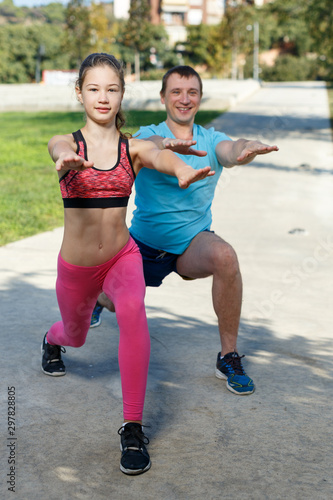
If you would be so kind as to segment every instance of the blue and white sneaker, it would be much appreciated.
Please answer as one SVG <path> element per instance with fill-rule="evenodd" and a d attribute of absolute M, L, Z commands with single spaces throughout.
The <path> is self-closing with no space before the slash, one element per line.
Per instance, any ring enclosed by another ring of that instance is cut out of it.
<path fill-rule="evenodd" d="M 223 379 L 227 380 L 227 389 L 232 392 L 238 395 L 248 395 L 254 393 L 255 387 L 252 379 L 246 375 L 241 363 L 241 359 L 245 356 L 239 356 L 237 352 L 234 351 L 227 354 L 221 358 L 221 353 L 218 353 L 215 374 L 217 378 Z"/>
<path fill-rule="evenodd" d="M 97 301 L 93 311 L 91 319 L 90 328 L 98 327 L 101 323 L 101 314 L 104 307 Z"/>

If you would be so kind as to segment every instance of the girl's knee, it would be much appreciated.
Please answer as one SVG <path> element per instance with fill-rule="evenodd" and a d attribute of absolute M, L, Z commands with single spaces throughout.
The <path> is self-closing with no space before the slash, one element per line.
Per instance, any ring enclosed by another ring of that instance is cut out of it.
<path fill-rule="evenodd" d="M 130 298 L 125 303 L 121 303 L 116 305 L 116 312 L 117 320 L 119 325 L 131 325 L 132 328 L 146 321 L 146 314 L 144 302 L 143 300 L 139 300 L 136 298 Z"/>
<path fill-rule="evenodd" d="M 77 348 L 82 347 L 85 343 L 85 338 L 84 340 L 80 339 L 70 339 L 69 343 L 65 346 Z"/>
<path fill-rule="evenodd" d="M 82 347 L 85 343 L 90 324 L 90 323 L 83 328 L 75 328 L 67 326 L 67 328 L 65 328 L 64 334 L 66 338 L 66 342 L 64 345 L 71 347 L 77 348 Z"/>

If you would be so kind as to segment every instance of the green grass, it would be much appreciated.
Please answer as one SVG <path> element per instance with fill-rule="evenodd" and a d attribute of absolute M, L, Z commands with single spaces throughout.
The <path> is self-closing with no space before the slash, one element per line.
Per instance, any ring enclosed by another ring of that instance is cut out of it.
<path fill-rule="evenodd" d="M 53 229 L 63 224 L 63 206 L 56 174 L 53 163 L 48 154 L 47 147 L 48 140 L 54 135 L 69 133 L 78 129 L 84 125 L 84 118 L 82 114 L 77 112 L 43 112 L 33 113 L 9 112 L 0 114 L 0 133 L 1 153 L 0 176 L 0 246 L 35 234 Z M 127 125 L 122 130 L 133 133 L 142 125 L 156 124 L 165 119 L 166 115 L 164 111 L 130 111 L 126 113 Z M 200 111 L 197 115 L 196 123 L 203 125 L 207 124 L 219 115 L 222 111 Z"/>

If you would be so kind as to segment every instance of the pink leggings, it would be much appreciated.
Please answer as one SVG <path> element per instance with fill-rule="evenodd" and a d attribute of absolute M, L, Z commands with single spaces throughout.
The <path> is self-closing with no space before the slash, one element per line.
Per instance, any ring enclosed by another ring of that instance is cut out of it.
<path fill-rule="evenodd" d="M 120 333 L 118 357 L 121 378 L 123 398 L 123 415 L 125 420 L 142 420 L 150 353 L 150 340 L 144 303 L 145 289 L 141 253 L 131 236 L 128 242 L 117 255 L 104 264 L 90 267 L 72 265 L 64 261 L 59 253 L 58 260 L 58 273 L 56 287 L 57 297 L 62 320 L 52 325 L 47 334 L 47 341 L 54 345 L 78 347 L 84 345 L 90 325 L 91 315 L 99 294 L 104 291 L 114 304 Z"/>

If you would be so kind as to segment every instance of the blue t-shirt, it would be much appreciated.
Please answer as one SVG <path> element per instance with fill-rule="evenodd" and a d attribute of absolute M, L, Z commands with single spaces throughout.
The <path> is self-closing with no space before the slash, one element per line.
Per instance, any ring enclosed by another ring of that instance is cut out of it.
<path fill-rule="evenodd" d="M 201 157 L 190 155 L 177 155 L 196 170 L 209 165 L 216 172 L 214 176 L 195 182 L 185 189 L 179 187 L 177 178 L 148 168 L 143 168 L 139 171 L 135 183 L 135 202 L 136 208 L 133 213 L 130 230 L 134 237 L 150 247 L 176 254 L 182 254 L 189 245 L 191 241 L 199 232 L 209 229 L 212 221 L 211 208 L 216 186 L 223 168 L 218 161 L 215 152 L 216 145 L 222 140 L 232 140 L 223 133 L 194 124 L 193 131 L 193 140 L 197 141 L 194 148 L 207 151 L 207 156 Z M 155 125 L 141 127 L 135 137 L 141 139 L 148 138 L 154 134 L 165 138 L 175 138 L 165 122 Z"/>

